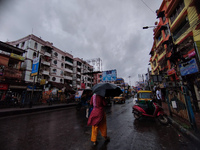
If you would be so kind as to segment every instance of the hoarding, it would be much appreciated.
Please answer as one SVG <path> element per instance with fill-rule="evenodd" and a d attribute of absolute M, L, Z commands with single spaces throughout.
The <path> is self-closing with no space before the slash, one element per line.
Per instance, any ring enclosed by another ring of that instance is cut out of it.
<path fill-rule="evenodd" d="M 198 72 L 198 66 L 197 66 L 195 58 L 194 58 L 189 61 L 185 63 L 183 63 L 179 65 L 181 76 L 184 76 Z"/>
<path fill-rule="evenodd" d="M 103 82 L 105 82 L 116 81 L 117 77 L 117 71 L 115 70 L 110 70 L 106 71 L 103 71 L 102 74 L 103 78 Z"/>

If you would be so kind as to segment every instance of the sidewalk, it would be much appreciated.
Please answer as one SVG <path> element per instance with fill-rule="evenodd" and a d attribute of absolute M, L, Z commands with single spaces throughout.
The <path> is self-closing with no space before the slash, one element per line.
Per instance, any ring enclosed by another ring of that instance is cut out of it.
<path fill-rule="evenodd" d="M 46 104 L 38 105 L 34 105 L 32 106 L 34 107 L 30 108 L 27 106 L 23 108 L 18 107 L 6 108 L 0 108 L 0 117 L 4 117 L 14 115 L 22 114 L 26 113 L 30 113 L 40 111 L 50 110 L 51 108 L 51 110 L 54 109 L 68 107 L 75 106 L 78 104 L 76 103 L 59 103 L 61 104 L 56 104 L 50 105 Z"/>
<path fill-rule="evenodd" d="M 191 127 L 189 123 L 190 122 L 187 122 L 175 115 L 170 116 L 169 107 L 168 109 L 168 104 L 166 102 L 162 102 L 162 106 L 163 108 L 165 113 L 167 114 L 171 124 L 182 133 L 192 140 L 198 144 L 200 144 L 200 113 L 196 113 L 195 116 L 195 117 L 197 128 L 198 131 L 194 131 Z"/>

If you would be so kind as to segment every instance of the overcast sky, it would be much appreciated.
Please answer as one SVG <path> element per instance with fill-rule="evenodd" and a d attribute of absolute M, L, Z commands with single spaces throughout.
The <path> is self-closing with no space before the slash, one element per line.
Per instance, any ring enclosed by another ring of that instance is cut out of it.
<path fill-rule="evenodd" d="M 145 30 L 142 29 L 143 26 L 152 26 L 157 21 L 155 12 L 160 6 L 163 0 L 0 0 L 0 41 L 4 42 L 17 40 L 26 36 L 32 33 L 46 41 L 52 42 L 54 46 L 73 55 L 75 57 L 83 58 L 85 60 L 96 58 L 101 58 L 103 71 L 115 69 L 117 70 L 117 77 L 121 77 L 125 79 L 125 82 L 135 85 L 135 82 L 139 80 L 138 75 L 147 73 L 150 56 L 149 53 L 152 47 L 153 41 L 153 30 L 152 28 Z"/>

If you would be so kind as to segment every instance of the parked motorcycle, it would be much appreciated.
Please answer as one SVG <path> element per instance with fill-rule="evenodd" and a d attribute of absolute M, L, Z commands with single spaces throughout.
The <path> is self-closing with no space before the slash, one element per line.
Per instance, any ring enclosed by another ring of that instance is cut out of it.
<path fill-rule="evenodd" d="M 145 117 L 156 118 L 158 119 L 160 123 L 164 124 L 168 124 L 169 122 L 167 115 L 165 114 L 163 108 L 155 102 L 151 100 L 151 101 L 146 102 L 146 104 L 136 103 L 132 108 L 132 112 L 134 115 L 135 119 L 139 120 L 140 118 Z"/>

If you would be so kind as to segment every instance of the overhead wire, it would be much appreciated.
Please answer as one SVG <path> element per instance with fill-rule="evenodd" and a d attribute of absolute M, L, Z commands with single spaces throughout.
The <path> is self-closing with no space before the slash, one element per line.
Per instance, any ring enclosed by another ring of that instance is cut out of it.
<path fill-rule="evenodd" d="M 154 11 L 142 0 L 140 1 L 142 1 L 145 6 L 146 4 L 147 9 L 148 7 L 150 11 L 151 10 L 155 15 L 155 11 Z"/>

